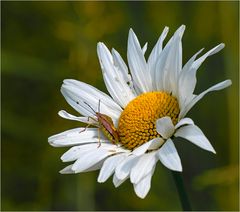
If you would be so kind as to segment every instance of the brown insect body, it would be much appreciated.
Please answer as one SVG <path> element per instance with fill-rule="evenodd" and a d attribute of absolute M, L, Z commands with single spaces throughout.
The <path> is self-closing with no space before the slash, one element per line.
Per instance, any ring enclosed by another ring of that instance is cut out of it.
<path fill-rule="evenodd" d="M 119 138 L 117 130 L 114 126 L 112 119 L 108 116 L 104 114 L 97 112 L 96 111 L 97 120 L 98 118 L 99 127 L 103 133 L 111 142 L 115 144 L 119 142 Z"/>
<path fill-rule="evenodd" d="M 101 130 L 104 135 L 114 144 L 118 143 L 119 142 L 119 138 L 117 130 L 114 126 L 114 124 L 111 118 L 111 117 L 108 116 L 99 112 L 95 112 L 94 110 L 88 103 L 84 102 L 87 106 L 88 105 L 95 114 L 95 115 L 97 118 L 97 120 L 93 119 L 98 123 L 99 130 Z M 100 101 L 99 99 L 98 110 L 99 111 L 100 109 Z"/>

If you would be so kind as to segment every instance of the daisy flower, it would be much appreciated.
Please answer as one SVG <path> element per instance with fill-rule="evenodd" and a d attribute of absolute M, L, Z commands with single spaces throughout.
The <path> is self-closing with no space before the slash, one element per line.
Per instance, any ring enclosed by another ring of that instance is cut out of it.
<path fill-rule="evenodd" d="M 59 111 L 60 116 L 67 119 L 78 121 L 88 124 L 87 128 L 76 128 L 51 136 L 48 140 L 50 144 L 55 147 L 72 146 L 61 158 L 63 162 L 70 162 L 72 163 L 59 172 L 63 174 L 86 172 L 100 169 L 98 182 L 103 183 L 113 174 L 113 183 L 116 188 L 129 178 L 138 197 L 144 198 L 150 190 L 152 177 L 158 160 L 170 170 L 181 172 L 182 168 L 181 161 L 173 141 L 175 137 L 182 137 L 201 148 L 214 153 L 214 149 L 199 127 L 194 124 L 193 120 L 185 116 L 190 109 L 209 92 L 223 89 L 231 85 L 231 80 L 226 80 L 211 87 L 199 94 L 193 94 L 197 82 L 196 75 L 198 69 L 207 57 L 218 52 L 224 47 L 223 42 L 199 57 L 202 49 L 190 58 L 186 64 L 182 67 L 182 44 L 181 40 L 186 27 L 182 24 L 163 48 L 163 42 L 168 32 L 168 27 L 165 27 L 147 60 L 144 55 L 147 49 L 147 43 L 142 48 L 132 29 L 130 29 L 128 38 L 127 53 L 128 67 L 118 52 L 114 49 L 110 52 L 104 44 L 99 42 L 97 46 L 97 51 L 105 84 L 110 95 L 105 94 L 96 88 L 83 82 L 70 79 L 64 80 L 61 91 L 66 100 L 82 116 L 74 116 L 63 110 Z"/>

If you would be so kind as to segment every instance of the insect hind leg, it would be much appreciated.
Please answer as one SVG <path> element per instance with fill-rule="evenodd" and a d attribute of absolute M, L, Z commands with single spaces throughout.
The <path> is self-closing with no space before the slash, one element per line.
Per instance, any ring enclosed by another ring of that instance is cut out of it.
<path fill-rule="evenodd" d="M 91 123 L 90 123 L 85 127 L 84 128 L 84 129 L 78 132 L 81 133 L 83 132 L 86 131 L 86 129 L 90 126 L 95 126 Z M 91 119 L 96 122 L 97 121 L 93 118 L 89 116 L 87 120 L 89 123 L 90 119 Z"/>

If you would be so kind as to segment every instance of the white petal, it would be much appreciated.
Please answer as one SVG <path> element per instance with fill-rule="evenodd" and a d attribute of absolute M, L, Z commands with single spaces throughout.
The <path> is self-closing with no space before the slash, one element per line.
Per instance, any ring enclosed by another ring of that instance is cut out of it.
<path fill-rule="evenodd" d="M 101 183 L 106 181 L 113 173 L 116 167 L 127 155 L 125 154 L 119 154 L 112 156 L 105 160 L 99 174 L 98 178 L 98 182 Z"/>
<path fill-rule="evenodd" d="M 193 93 L 195 88 L 196 82 L 197 84 L 196 72 L 191 68 L 184 72 L 181 72 L 181 74 L 179 78 L 178 86 L 179 86 L 178 92 L 178 96 L 180 109 L 182 109 L 191 101 L 193 97 Z"/>
<path fill-rule="evenodd" d="M 123 145 L 119 144 L 113 144 L 108 141 L 108 143 L 103 143 L 103 148 L 107 149 L 115 153 L 129 153 L 132 151 L 130 150 L 129 150 L 121 146 Z M 109 145 L 107 146 L 105 148 L 105 145 Z"/>
<path fill-rule="evenodd" d="M 59 173 L 64 174 L 71 174 L 75 173 L 72 169 L 72 165 L 73 164 L 69 165 L 61 170 L 60 171 Z"/>
<path fill-rule="evenodd" d="M 159 148 L 163 143 L 164 142 L 163 139 L 159 138 L 155 138 L 147 142 L 139 147 L 138 147 L 132 151 L 132 155 L 133 154 L 138 156 L 144 154 L 147 150 L 151 149 L 151 150 Z"/>
<path fill-rule="evenodd" d="M 189 97 L 191 98 L 195 88 L 197 80 L 196 75 L 197 70 L 207 57 L 216 53 L 220 51 L 224 46 L 224 44 L 219 44 L 219 45 L 210 50 L 198 59 L 195 62 L 194 60 L 196 57 L 202 50 L 196 53 L 184 67 L 179 78 L 179 87 L 180 105 L 182 109 L 188 102 L 189 104 Z"/>
<path fill-rule="evenodd" d="M 90 151 L 89 151 L 81 156 L 73 165 L 72 169 L 77 173 L 84 171 L 92 166 L 96 164 L 105 158 L 113 153 L 110 152 L 104 149 L 100 148 L 98 148 L 98 149 Z"/>
<path fill-rule="evenodd" d="M 155 150 L 159 149 L 160 145 L 161 147 L 164 142 L 164 141 L 161 137 L 159 141 L 158 139 L 158 142 L 153 142 L 148 148 L 148 150 Z"/>
<path fill-rule="evenodd" d="M 147 49 L 148 43 L 146 42 L 142 49 L 143 53 L 144 55 Z"/>
<path fill-rule="evenodd" d="M 97 92 L 91 88 L 90 89 L 90 85 L 84 84 L 82 82 L 71 80 L 64 80 L 64 83 L 61 88 L 61 91 L 64 96 L 66 100 L 73 108 L 86 117 L 95 115 L 95 112 L 100 112 L 107 115 L 116 121 L 119 117 L 122 111 L 122 109 L 109 97 L 105 94 L 99 91 Z M 90 93 L 92 91 L 94 94 Z M 100 100 L 100 105 L 99 103 Z"/>
<path fill-rule="evenodd" d="M 196 71 L 193 70 L 193 68 L 191 68 L 193 64 L 195 59 L 196 59 L 197 55 L 201 53 L 203 49 L 202 49 L 199 51 L 194 55 L 190 59 L 184 66 L 181 72 L 180 73 L 178 81 L 178 97 L 180 108 L 181 109 L 191 100 L 194 89 L 197 81 L 196 76 Z"/>
<path fill-rule="evenodd" d="M 85 153 L 88 154 L 88 152 L 95 151 L 107 151 L 111 153 L 112 154 L 127 152 L 125 149 L 120 148 L 117 146 L 110 143 L 106 140 L 101 140 L 101 142 L 100 147 L 98 142 L 97 138 L 95 143 L 93 143 L 77 146 L 75 146 L 71 148 L 66 152 L 62 155 L 61 160 L 64 162 L 68 162 L 76 160 L 83 156 Z"/>
<path fill-rule="evenodd" d="M 150 73 L 142 50 L 138 40 L 132 29 L 131 28 L 129 32 L 128 43 L 127 57 L 130 70 L 134 80 L 134 84 L 137 88 L 143 92 L 147 92 L 152 90 L 152 86 Z"/>
<path fill-rule="evenodd" d="M 163 42 L 166 37 L 169 30 L 169 28 L 167 27 L 165 27 L 157 42 L 152 51 L 148 59 L 148 64 L 149 68 L 152 78 L 154 86 L 154 91 L 156 88 L 154 77 L 155 76 L 154 74 L 156 70 L 156 63 L 162 51 L 162 48 Z"/>
<path fill-rule="evenodd" d="M 182 68 L 182 44 L 181 40 L 185 29 L 185 27 L 183 24 L 176 32 L 174 35 L 173 41 L 169 51 L 169 53 L 167 57 L 164 69 L 165 69 L 165 73 L 164 75 L 165 77 L 163 82 L 164 86 L 164 90 L 167 91 L 172 92 L 173 95 L 176 96 L 178 92 L 178 80 L 179 74 Z"/>
<path fill-rule="evenodd" d="M 226 80 L 224 81 L 219 83 L 211 87 L 195 97 L 185 108 L 182 108 L 184 109 L 180 112 L 179 117 L 180 119 L 185 116 L 190 109 L 201 99 L 208 93 L 212 91 L 216 91 L 221 90 L 231 85 L 232 84 L 231 80 Z"/>
<path fill-rule="evenodd" d="M 210 50 L 198 59 L 195 61 L 194 62 L 192 65 L 192 67 L 195 67 L 193 68 L 198 69 L 200 66 L 204 61 L 207 57 L 217 53 L 225 47 L 225 45 L 226 44 L 222 43 L 218 45 L 217 46 Z"/>
<path fill-rule="evenodd" d="M 147 153 L 141 156 L 132 169 L 130 173 L 130 179 L 132 183 L 139 183 L 144 177 L 150 173 L 155 166 L 156 163 L 158 159 L 156 156 L 157 151 L 152 151 L 154 152 Z"/>
<path fill-rule="evenodd" d="M 86 107 L 82 105 L 84 104 L 82 101 L 80 105 L 80 98 L 76 95 L 71 92 L 69 92 L 69 90 L 67 88 L 63 87 L 61 89 L 61 92 L 65 99 L 68 103 L 70 105 L 77 111 L 84 116 L 88 117 L 93 116 L 93 115 L 92 111 L 89 111 L 87 107 L 87 110 Z"/>
<path fill-rule="evenodd" d="M 157 62 L 156 67 L 155 73 L 154 77 L 157 90 L 164 90 L 170 93 L 171 91 L 175 97 L 177 93 L 178 75 L 182 67 L 182 47 L 181 40 L 185 27 L 183 24 L 182 26 L 178 28 L 178 29 L 173 36 L 169 41 L 163 50 Z"/>
<path fill-rule="evenodd" d="M 83 171 L 81 172 L 88 172 L 98 170 L 102 167 L 104 160 L 100 161 L 87 169 L 86 169 Z"/>
<path fill-rule="evenodd" d="M 52 136 L 48 138 L 48 140 L 49 144 L 55 147 L 59 147 L 76 145 L 90 143 L 96 143 L 100 138 L 100 142 L 104 138 L 101 132 L 98 135 L 98 129 L 96 128 L 77 128 L 69 130 L 68 130 Z"/>
<path fill-rule="evenodd" d="M 69 113 L 64 110 L 62 110 L 58 112 L 58 115 L 63 118 L 70 120 L 80 121 L 81 122 L 89 124 L 96 126 L 98 126 L 98 123 L 91 118 L 89 117 L 78 117 L 73 115 Z"/>
<path fill-rule="evenodd" d="M 172 136 L 174 132 L 175 129 L 171 119 L 170 117 L 166 116 L 161 118 L 156 121 L 156 127 L 157 131 L 162 137 L 166 139 Z"/>
<path fill-rule="evenodd" d="M 112 49 L 112 53 L 114 65 L 120 68 L 124 77 L 126 80 L 126 82 L 131 79 L 131 75 L 128 72 L 128 68 L 121 56 L 115 49 Z"/>
<path fill-rule="evenodd" d="M 112 49 L 112 53 L 114 65 L 119 68 L 120 74 L 121 74 L 123 79 L 124 79 L 126 83 L 129 87 L 134 95 L 135 96 L 137 96 L 136 92 L 133 86 L 133 83 L 132 76 L 129 74 L 127 65 L 125 63 L 119 53 L 114 49 Z"/>
<path fill-rule="evenodd" d="M 127 178 L 125 177 L 129 176 L 130 172 L 132 168 L 135 164 L 138 158 L 138 157 L 134 155 L 131 155 L 129 156 L 117 166 L 115 171 L 117 178 L 121 180 Z"/>
<path fill-rule="evenodd" d="M 189 126 L 184 126 L 177 130 L 175 134 L 175 137 L 181 137 L 186 139 L 193 143 L 201 148 L 211 152 L 216 153 L 214 149 L 208 140 L 200 129 L 195 125 L 187 125 Z"/>
<path fill-rule="evenodd" d="M 119 187 L 122 183 L 128 179 L 128 177 L 127 175 L 124 179 L 120 179 L 115 175 L 117 174 L 114 174 L 113 179 L 113 183 L 115 187 Z"/>
<path fill-rule="evenodd" d="M 97 149 L 99 145 L 97 144 L 99 143 L 95 143 L 91 144 L 87 144 L 79 146 L 75 146 L 71 148 L 61 156 L 61 160 L 64 162 L 68 162 L 76 160 L 85 153 L 91 150 Z"/>
<path fill-rule="evenodd" d="M 63 118 L 70 120 L 74 120 L 82 122 L 80 121 L 84 120 L 81 118 L 88 118 L 86 117 L 78 117 L 73 115 L 69 113 L 64 110 L 62 110 L 58 112 L 58 115 Z"/>
<path fill-rule="evenodd" d="M 180 172 L 182 171 L 182 167 L 180 158 L 176 149 L 171 139 L 168 139 L 164 145 L 160 148 L 158 152 L 158 156 L 163 165 L 164 165 L 168 168 L 174 171 L 178 171 Z"/>
<path fill-rule="evenodd" d="M 155 169 L 155 166 L 150 173 L 142 179 L 139 183 L 135 184 L 134 185 L 134 190 L 138 197 L 142 198 L 143 199 L 145 198 L 151 187 L 151 179 Z"/>
<path fill-rule="evenodd" d="M 98 170 L 102 167 L 103 162 L 101 160 L 100 162 L 85 170 L 82 172 L 88 172 Z M 73 174 L 75 173 L 72 169 L 73 164 L 70 165 L 66 167 L 59 172 L 62 174 Z"/>
<path fill-rule="evenodd" d="M 112 56 L 107 47 L 102 43 L 98 43 L 97 47 L 97 51 L 100 63 L 103 73 L 103 77 L 107 88 L 109 92 L 115 101 L 119 103 L 122 107 L 125 107 L 135 96 L 134 94 L 125 80 L 124 76 L 123 78 L 122 70 L 114 65 L 114 61 Z"/>
<path fill-rule="evenodd" d="M 121 113 L 122 111 L 121 107 L 115 102 L 114 102 L 112 98 L 103 92 L 92 86 L 83 82 L 77 80 L 69 79 L 65 79 L 64 82 L 64 84 L 73 86 L 74 87 L 81 90 L 81 93 L 87 94 L 90 96 L 99 100 L 99 99 L 105 104 L 109 107 L 109 109 L 113 110 L 118 111 Z"/>
<path fill-rule="evenodd" d="M 182 119 L 175 125 L 175 129 L 176 129 L 184 125 L 194 125 L 194 123 L 192 119 L 188 118 L 184 118 Z"/>
<path fill-rule="evenodd" d="M 188 61 L 183 67 L 182 72 L 184 72 L 190 69 L 196 58 L 204 49 L 203 47 L 202 49 L 201 49 L 191 57 Z"/>

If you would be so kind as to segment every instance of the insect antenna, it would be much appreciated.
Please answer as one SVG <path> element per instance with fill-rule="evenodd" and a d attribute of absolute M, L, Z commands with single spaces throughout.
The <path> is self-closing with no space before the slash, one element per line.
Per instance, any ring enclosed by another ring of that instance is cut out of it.
<path fill-rule="evenodd" d="M 88 110 L 89 112 L 94 113 L 92 114 L 95 115 L 96 113 L 96 112 L 88 103 L 84 101 L 84 102 L 91 110 L 90 111 L 89 110 L 89 109 L 86 108 L 86 110 Z"/>
<path fill-rule="evenodd" d="M 94 115 L 95 115 L 96 112 L 93 110 L 94 112 L 94 114 L 91 110 L 89 110 L 88 106 L 89 107 L 92 109 L 90 106 L 90 105 L 83 101 L 86 105 L 87 104 L 88 107 L 84 107 L 85 106 L 80 105 L 79 101 L 76 101 L 77 104 L 81 107 L 86 110 L 90 113 Z"/>

